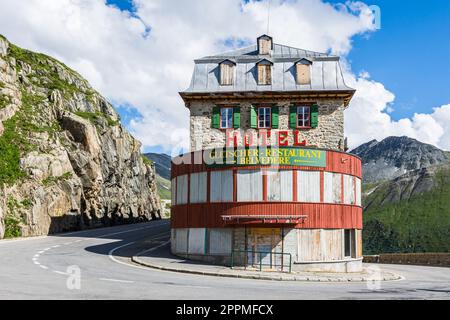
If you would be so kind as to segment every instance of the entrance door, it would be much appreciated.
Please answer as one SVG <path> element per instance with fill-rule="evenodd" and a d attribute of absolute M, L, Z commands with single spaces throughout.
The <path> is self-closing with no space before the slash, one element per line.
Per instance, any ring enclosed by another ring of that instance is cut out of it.
<path fill-rule="evenodd" d="M 257 268 L 261 267 L 273 269 L 282 266 L 282 255 L 276 254 L 282 252 L 282 228 L 247 228 L 247 257 L 248 265 Z"/>

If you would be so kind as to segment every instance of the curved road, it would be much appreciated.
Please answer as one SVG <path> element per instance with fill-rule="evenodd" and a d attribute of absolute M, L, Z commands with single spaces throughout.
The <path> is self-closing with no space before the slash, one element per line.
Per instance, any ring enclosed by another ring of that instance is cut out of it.
<path fill-rule="evenodd" d="M 365 283 L 334 283 L 288 282 L 225 278 L 185 274 L 151 269 L 132 264 L 130 256 L 151 246 L 160 245 L 169 239 L 169 222 L 161 220 L 146 223 L 83 231 L 54 236 L 0 241 L 0 299 L 450 299 L 450 268 L 389 265 L 381 265 L 383 269 L 403 275 L 405 279 L 399 281 L 383 282 L 378 290 L 370 290 Z M 144 246 L 141 239 L 147 239 Z"/>

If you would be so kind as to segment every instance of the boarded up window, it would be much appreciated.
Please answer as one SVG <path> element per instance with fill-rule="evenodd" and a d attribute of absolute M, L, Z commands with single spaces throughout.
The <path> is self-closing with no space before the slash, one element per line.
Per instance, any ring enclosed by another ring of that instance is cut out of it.
<path fill-rule="evenodd" d="M 190 203 L 202 203 L 206 202 L 207 194 L 207 174 L 206 172 L 203 172 L 199 173 L 195 173 L 191 174 L 190 179 Z"/>
<path fill-rule="evenodd" d="M 225 170 L 223 171 L 215 171 L 211 172 L 210 198 L 210 202 L 231 202 L 233 199 L 233 172 L 230 170 Z"/>
<path fill-rule="evenodd" d="M 176 189 L 176 204 L 178 205 L 187 203 L 188 187 L 188 177 L 187 175 L 177 176 Z"/>
<path fill-rule="evenodd" d="M 262 201 L 262 175 L 260 170 L 239 170 L 237 174 L 237 201 Z"/>
<path fill-rule="evenodd" d="M 298 249 L 297 261 L 300 262 L 324 261 L 341 260 L 343 257 L 343 252 L 342 248 L 343 242 L 343 232 L 339 229 L 297 229 L 298 235 L 297 251 Z"/>
<path fill-rule="evenodd" d="M 316 202 L 314 203 L 320 202 L 320 172 L 310 171 L 297 171 L 297 196 L 299 202 Z"/>
<path fill-rule="evenodd" d="M 188 229 L 184 228 L 179 228 L 175 229 L 175 252 L 180 253 L 187 253 L 188 237 Z"/>
<path fill-rule="evenodd" d="M 258 39 L 259 53 L 261 55 L 266 55 L 270 54 L 270 52 L 272 45 L 272 40 L 269 38 L 271 37 L 263 37 Z"/>
<path fill-rule="evenodd" d="M 271 83 L 271 65 L 267 63 L 261 63 L 257 65 L 258 75 L 258 84 L 261 85 L 270 85 Z"/>
<path fill-rule="evenodd" d="M 305 64 L 298 62 L 296 65 L 296 78 L 297 84 L 302 85 L 307 85 L 311 84 L 310 65 L 305 63 Z"/>
<path fill-rule="evenodd" d="M 205 235 L 206 229 L 204 228 L 190 228 L 189 231 L 189 236 L 188 253 L 191 254 L 205 254 Z"/>
<path fill-rule="evenodd" d="M 223 85 L 233 85 L 234 81 L 234 64 L 230 61 L 225 61 L 221 63 L 220 64 L 220 84 Z"/>
<path fill-rule="evenodd" d="M 231 254 L 232 246 L 232 229 L 209 229 L 209 254 L 214 255 L 227 255 Z"/>
<path fill-rule="evenodd" d="M 355 197 L 356 197 L 355 201 L 356 205 L 361 206 L 361 180 L 359 178 L 355 178 L 356 188 L 356 193 Z"/>
<path fill-rule="evenodd" d="M 324 202 L 329 203 L 341 203 L 341 174 L 326 172 L 324 174 Z"/>
<path fill-rule="evenodd" d="M 171 203 L 172 205 L 176 205 L 176 178 L 173 178 L 171 181 Z"/>
<path fill-rule="evenodd" d="M 271 170 L 267 170 L 267 201 L 293 201 L 292 193 L 293 187 L 292 182 L 292 171 L 285 170 L 279 171 Z"/>
<path fill-rule="evenodd" d="M 349 204 L 354 205 L 355 203 L 355 192 L 354 177 L 349 175 L 344 175 L 344 204 Z"/>

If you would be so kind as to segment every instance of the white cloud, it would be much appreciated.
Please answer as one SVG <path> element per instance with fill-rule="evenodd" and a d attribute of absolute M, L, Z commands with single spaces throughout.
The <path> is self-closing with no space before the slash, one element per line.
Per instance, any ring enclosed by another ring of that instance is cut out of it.
<path fill-rule="evenodd" d="M 12 41 L 21 46 L 52 55 L 78 71 L 92 83 L 94 87 L 114 103 L 132 105 L 144 116 L 129 123 L 129 129 L 148 147 L 160 144 L 168 149 L 188 144 L 188 112 L 178 94 L 188 86 L 193 69 L 193 59 L 225 50 L 225 39 L 234 39 L 254 42 L 258 35 L 266 32 L 267 1 L 251 1 L 245 4 L 239 0 L 198 0 L 194 1 L 172 0 L 134 0 L 136 11 L 133 15 L 106 4 L 104 0 L 0 0 L 0 31 Z M 344 5 L 334 6 L 318 0 L 281 1 L 271 0 L 270 32 L 276 42 L 317 51 L 328 51 L 346 56 L 351 49 L 352 36 L 373 30 L 371 11 L 362 2 L 348 2 Z M 419 115 L 396 122 L 392 121 L 386 112 L 395 97 L 380 84 L 370 79 L 367 72 L 358 77 L 348 69 L 345 73 L 349 83 L 359 90 L 350 108 L 353 112 L 347 112 L 347 131 L 353 145 L 374 138 L 381 138 L 384 133 L 395 133 L 421 136 L 438 145 L 450 147 L 443 134 L 421 127 L 420 123 L 433 120 L 449 135 L 448 122 L 438 122 L 437 115 L 448 115 L 448 108 L 436 109 L 432 115 Z"/>

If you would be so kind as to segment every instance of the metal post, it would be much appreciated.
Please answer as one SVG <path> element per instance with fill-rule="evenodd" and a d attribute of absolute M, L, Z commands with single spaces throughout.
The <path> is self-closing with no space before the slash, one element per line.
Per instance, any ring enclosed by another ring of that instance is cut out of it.
<path fill-rule="evenodd" d="M 260 265 L 260 271 L 262 271 L 262 262 L 261 253 L 259 253 Z"/>
<path fill-rule="evenodd" d="M 231 269 L 233 269 L 234 263 L 234 251 L 232 251 L 231 256 Z"/>
<path fill-rule="evenodd" d="M 293 255 L 289 254 L 290 259 L 289 260 L 289 273 L 291 273 L 292 261 L 292 256 Z"/>

